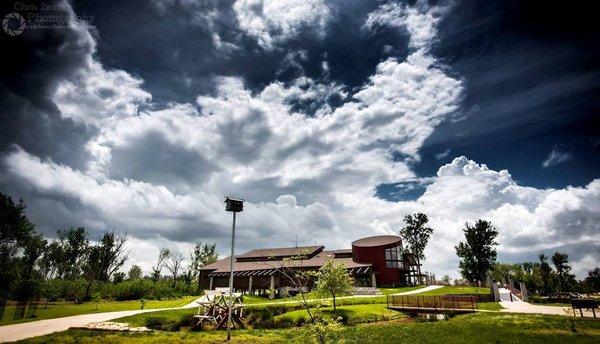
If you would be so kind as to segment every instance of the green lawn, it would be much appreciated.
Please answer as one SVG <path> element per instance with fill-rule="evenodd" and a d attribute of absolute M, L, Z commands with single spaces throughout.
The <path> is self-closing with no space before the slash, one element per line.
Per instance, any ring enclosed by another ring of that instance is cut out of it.
<path fill-rule="evenodd" d="M 326 318 L 333 318 L 342 317 L 345 323 L 353 324 L 370 322 L 397 319 L 403 317 L 405 314 L 388 309 L 385 304 L 363 304 L 359 305 L 339 306 L 334 312 L 333 307 L 320 308 L 317 313 L 313 308 L 313 314 L 318 314 Z M 276 322 L 287 319 L 294 324 L 307 322 L 309 318 L 306 310 L 304 309 L 291 311 L 275 317 Z"/>
<path fill-rule="evenodd" d="M 0 325 L 4 325 L 18 323 L 76 315 L 93 313 L 141 309 L 141 305 L 140 300 L 134 301 L 110 301 L 106 302 L 100 301 L 96 307 L 96 302 L 87 302 L 80 304 L 61 302 L 50 303 L 47 309 L 40 305 L 36 312 L 36 317 L 32 318 L 26 318 L 15 320 L 12 319 L 14 314 L 15 306 L 7 306 L 5 311 L 4 318 L 0 320 Z M 180 307 L 189 303 L 198 298 L 198 296 L 190 296 L 181 298 L 164 300 L 147 300 L 144 309 L 166 308 Z"/>
<path fill-rule="evenodd" d="M 447 321 L 429 322 L 422 322 L 406 318 L 390 321 L 344 327 L 342 335 L 347 343 L 406 343 L 414 344 L 461 343 L 470 344 L 493 343 L 531 343 L 535 344 L 594 343 L 600 341 L 600 321 L 592 319 L 568 318 L 561 316 L 524 315 L 497 313 L 459 315 Z M 165 332 L 159 331 L 151 333 L 115 333 L 99 331 L 71 330 L 28 340 L 29 343 L 95 343 L 99 342 L 122 343 L 159 343 L 170 342 L 193 343 L 222 343 L 225 338 L 225 331 L 188 332 Z M 302 328 L 279 330 L 234 330 L 232 343 L 299 343 L 298 335 Z"/>
<path fill-rule="evenodd" d="M 479 310 L 498 311 L 502 309 L 504 309 L 500 304 L 499 302 L 478 302 L 477 305 Z"/>
<path fill-rule="evenodd" d="M 449 286 L 444 286 L 444 287 L 433 290 L 417 294 L 419 295 L 434 295 L 455 294 L 490 294 L 490 289 L 483 287 L 471 287 Z"/>

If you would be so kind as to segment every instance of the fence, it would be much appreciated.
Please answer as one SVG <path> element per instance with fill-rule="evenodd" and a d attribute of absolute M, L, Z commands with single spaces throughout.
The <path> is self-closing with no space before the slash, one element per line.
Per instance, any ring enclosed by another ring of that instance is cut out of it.
<path fill-rule="evenodd" d="M 475 311 L 477 308 L 477 296 L 461 295 L 388 295 L 387 300 L 387 306 L 390 308 L 410 309 L 419 310 L 454 310 Z"/>

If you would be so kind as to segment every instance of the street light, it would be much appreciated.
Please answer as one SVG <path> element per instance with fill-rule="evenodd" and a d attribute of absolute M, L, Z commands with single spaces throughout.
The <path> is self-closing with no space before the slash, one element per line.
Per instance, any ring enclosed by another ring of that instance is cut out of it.
<path fill-rule="evenodd" d="M 233 272 L 234 250 L 235 231 L 236 219 L 236 212 L 243 212 L 243 200 L 229 197 L 226 197 L 225 204 L 226 202 L 226 211 L 233 212 L 233 219 L 232 232 L 231 247 L 230 264 L 229 287 L 228 313 L 227 328 L 227 340 L 229 341 L 231 337 L 231 320 L 232 314 L 233 292 Z"/>

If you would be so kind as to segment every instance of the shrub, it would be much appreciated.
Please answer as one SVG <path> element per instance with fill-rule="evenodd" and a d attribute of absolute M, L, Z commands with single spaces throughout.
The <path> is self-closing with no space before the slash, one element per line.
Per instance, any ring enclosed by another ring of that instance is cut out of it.
<path fill-rule="evenodd" d="M 145 326 L 151 329 L 157 330 L 168 331 L 178 331 L 181 327 L 180 323 L 173 319 L 168 319 L 164 317 L 160 316 L 147 317 L 145 321 Z"/>

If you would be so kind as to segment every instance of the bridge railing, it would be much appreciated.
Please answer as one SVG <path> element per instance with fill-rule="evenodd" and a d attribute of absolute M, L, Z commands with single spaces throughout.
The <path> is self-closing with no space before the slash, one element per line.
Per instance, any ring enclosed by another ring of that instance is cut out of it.
<path fill-rule="evenodd" d="M 421 309 L 447 310 L 454 309 L 477 310 L 477 296 L 463 295 L 388 295 L 387 302 L 388 307 L 393 307 Z"/>

